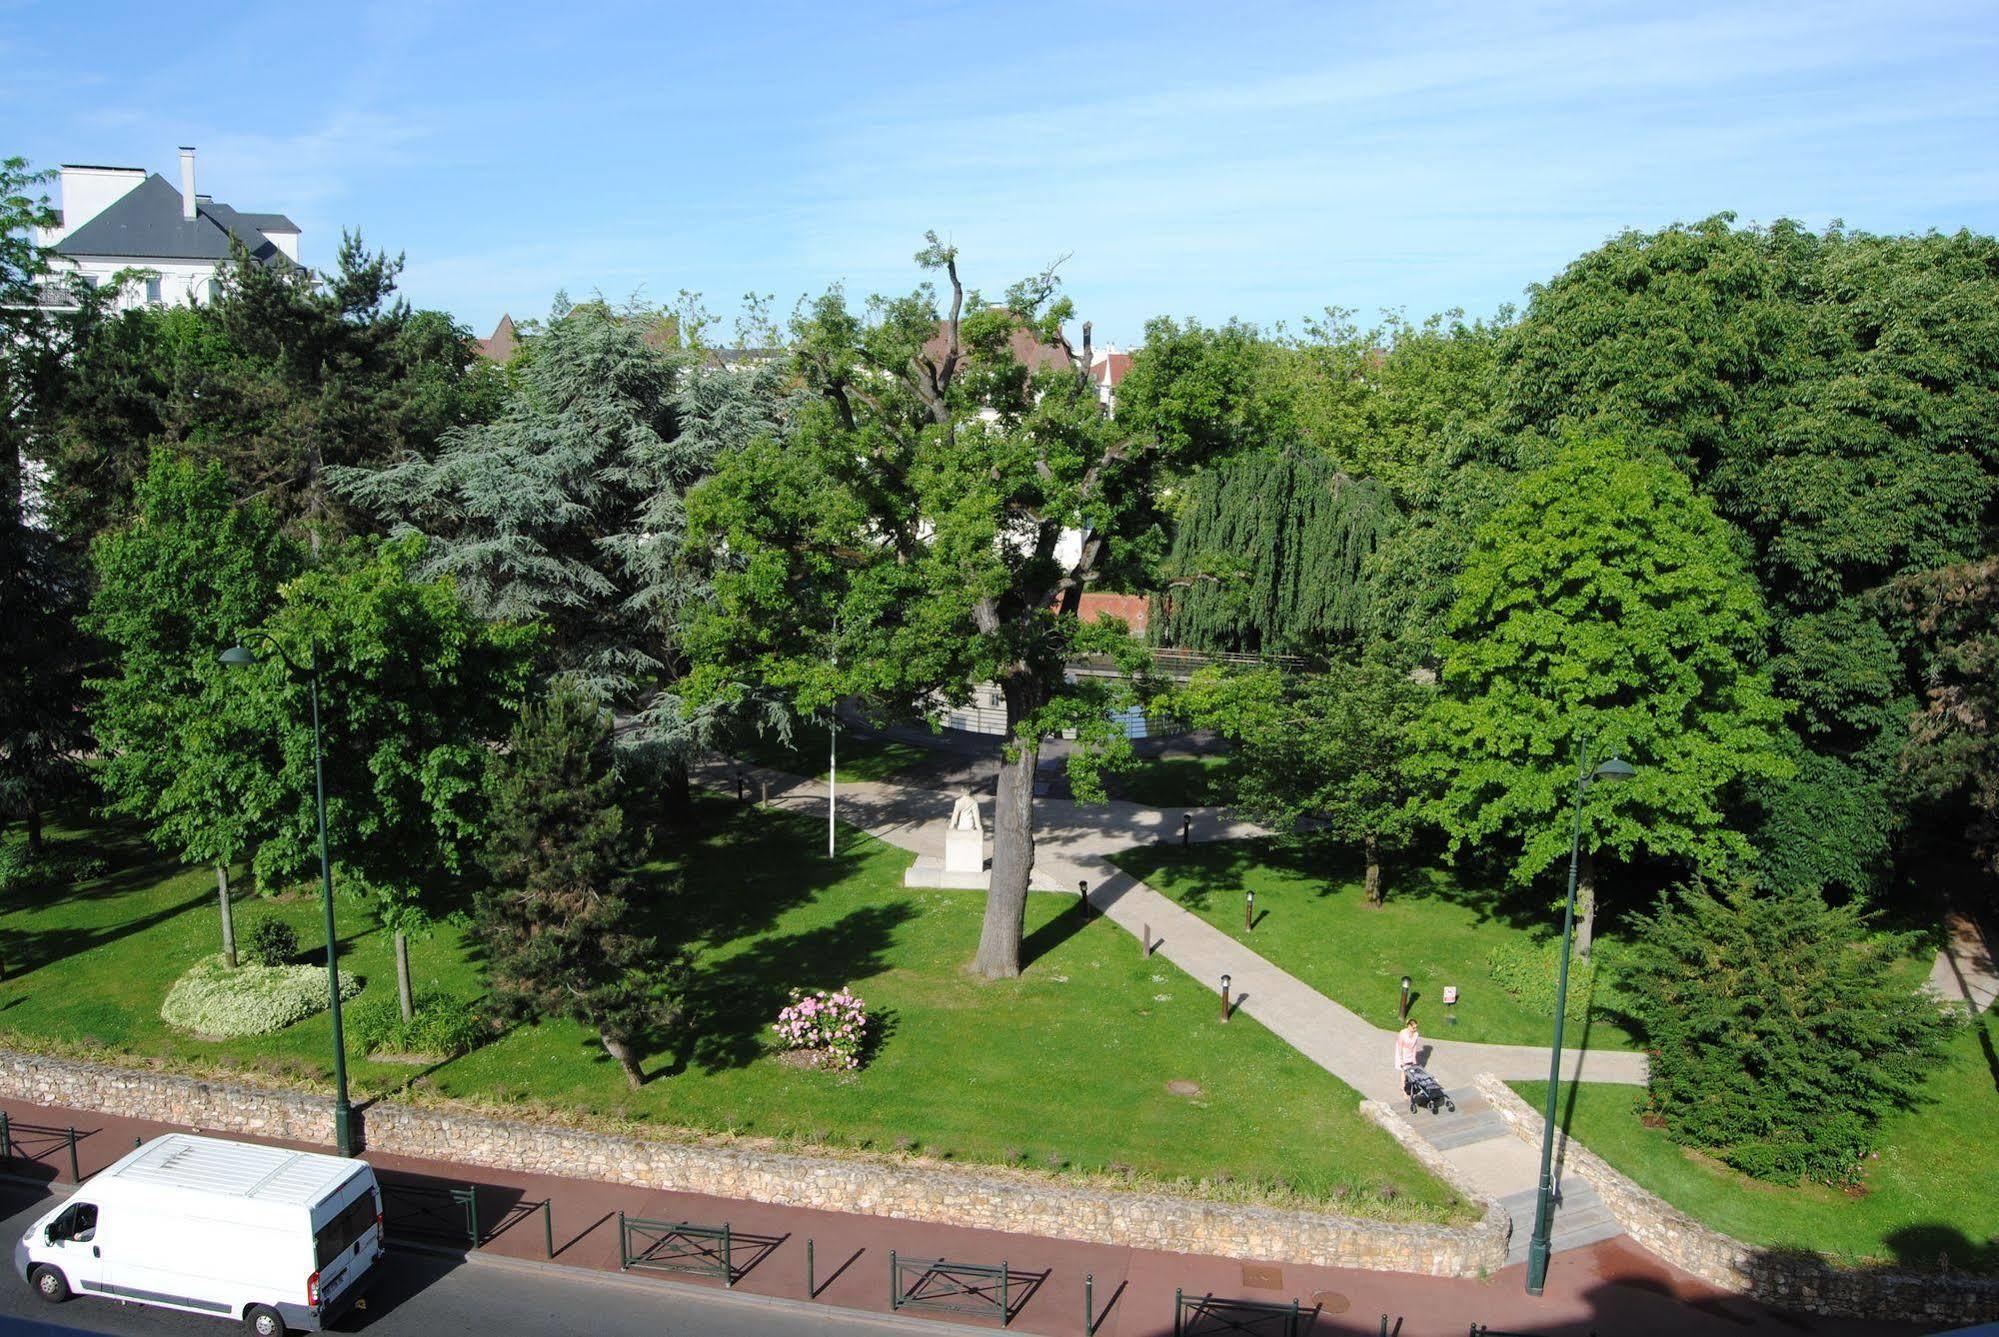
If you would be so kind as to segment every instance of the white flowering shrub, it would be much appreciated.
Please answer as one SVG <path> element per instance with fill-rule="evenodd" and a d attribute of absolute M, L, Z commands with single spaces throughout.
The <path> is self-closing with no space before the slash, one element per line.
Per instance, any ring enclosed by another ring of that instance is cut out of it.
<path fill-rule="evenodd" d="M 790 990 L 791 1003 L 781 1011 L 773 1028 L 785 1049 L 810 1054 L 817 1066 L 850 1070 L 860 1068 L 870 1019 L 863 1000 L 844 987 L 836 992 Z"/>
<path fill-rule="evenodd" d="M 267 966 L 245 964 L 231 970 L 217 956 L 198 962 L 172 985 L 161 1009 L 161 1017 L 170 1024 L 205 1038 L 221 1039 L 265 1034 L 282 1029 L 329 1007 L 324 966 L 307 965 Z M 353 974 L 341 976 L 341 996 L 344 1001 L 360 993 L 365 982 Z"/>

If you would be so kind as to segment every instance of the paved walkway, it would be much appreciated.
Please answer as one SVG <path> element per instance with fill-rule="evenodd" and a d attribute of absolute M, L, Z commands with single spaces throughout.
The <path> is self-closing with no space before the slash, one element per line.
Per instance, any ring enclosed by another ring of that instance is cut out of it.
<path fill-rule="evenodd" d="M 1999 998 L 1999 965 L 1993 944 L 1975 921 L 1961 914 L 1952 914 L 1946 918 L 1948 941 L 1938 953 L 1929 977 L 1929 984 L 1943 997 L 1953 1002 L 1963 1001 L 1974 1014 L 1991 1009 Z"/>
<path fill-rule="evenodd" d="M 1033 885 L 1038 890 L 1075 894 L 1086 887 L 1090 903 L 1198 981 L 1218 983 L 1225 972 L 1237 1005 L 1309 1059 L 1366 1095 L 1395 1107 L 1403 1101 L 1399 1072 L 1392 1063 L 1394 1033 L 1373 1025 L 1111 863 L 1108 856 L 1131 847 L 1180 839 L 1184 817 L 1190 841 L 1241 839 L 1270 832 L 1215 808 L 1155 809 L 1117 800 L 1095 805 L 1043 796 L 1035 800 L 1036 850 Z M 1409 1122 L 1476 1186 L 1505 1205 L 1514 1219 L 1514 1250 L 1523 1258 L 1538 1186 L 1538 1156 L 1491 1115 L 1471 1086 L 1474 1075 L 1488 1071 L 1505 1080 L 1546 1080 L 1550 1063 L 1547 1049 L 1441 1040 L 1430 1043 L 1426 1063 L 1459 1101 L 1453 1116 L 1412 1115 Z M 840 782 L 836 796 L 839 820 L 916 854 L 940 857 L 952 794 L 888 782 Z M 825 819 L 826 783 L 720 759 L 696 770 L 697 783 L 732 794 L 741 776 L 745 797 Z M 1579 1176 L 1561 1182 L 1557 1247 L 1577 1247 L 1621 1232 L 1614 1219 Z M 1634 1052 L 1564 1050 L 1563 1071 L 1567 1079 L 1634 1084 L 1645 1082 L 1645 1056 Z"/>
<path fill-rule="evenodd" d="M 1058 1337 L 1159 1337 L 1172 1331 L 1174 1292 L 1318 1307 L 1314 1334 L 1377 1337 L 1384 1318 L 1395 1337 L 1460 1337 L 1472 1323 L 1547 1334 L 1689 1334 L 1693 1337 L 1916 1334 L 1918 1327 L 1836 1321 L 1782 1313 L 1716 1290 L 1616 1239 L 1556 1257 L 1543 1298 L 1525 1295 L 1523 1269 L 1513 1265 L 1484 1280 L 1448 1280 L 1403 1274 L 1243 1262 L 753 1203 L 366 1153 L 388 1191 L 390 1221 L 406 1221 L 409 1204 L 452 1187 L 473 1186 L 482 1236 L 475 1250 L 458 1244 L 470 1263 L 514 1269 L 562 1268 L 567 1276 L 600 1274 L 608 1285 L 673 1286 L 673 1280 L 618 1276 L 618 1216 L 729 1226 L 739 1237 L 735 1301 L 750 1306 L 826 1306 L 881 1316 L 881 1326 L 949 1334 L 941 1323 L 887 1316 L 889 1256 L 1007 1264 L 1016 1271 L 1012 1330 Z M 33 1134 L 34 1128 L 77 1128 L 79 1168 L 86 1177 L 133 1147 L 134 1140 L 185 1129 L 154 1122 L 3 1101 L 22 1142 L 5 1170 L 55 1188 L 70 1178 L 64 1145 Z M 720 1279 L 680 1281 L 720 1297 Z M 539 1331 L 534 1314 L 523 1314 L 515 1331 Z M 87 1323 L 91 1311 L 79 1308 L 61 1317 Z M 970 1319 L 971 1326 L 999 1330 L 996 1320 Z M 441 1233 L 425 1233 L 433 1248 L 448 1243 Z"/>

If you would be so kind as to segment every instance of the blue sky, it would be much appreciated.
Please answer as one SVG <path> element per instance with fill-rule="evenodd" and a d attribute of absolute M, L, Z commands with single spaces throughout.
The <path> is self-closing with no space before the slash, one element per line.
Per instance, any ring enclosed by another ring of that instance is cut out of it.
<path fill-rule="evenodd" d="M 1104 341 L 1134 342 L 1151 314 L 1293 320 L 1325 306 L 1490 312 L 1614 232 L 1731 210 L 1747 221 L 1787 216 L 1878 231 L 1999 227 L 1999 5 L 1977 2 L 1575 4 L 1256 3 L 604 4 L 124 4 L 0 0 L 0 155 L 150 167 L 174 176 L 177 144 L 198 145 L 202 189 L 239 208 L 287 211 L 304 229 L 308 262 L 330 261 L 342 225 L 409 257 L 405 290 L 485 332 L 501 312 L 543 313 L 556 289 L 668 300 L 687 287 L 727 311 L 749 290 L 791 299 L 839 280 L 861 292 L 913 285 L 910 258 L 931 226 L 961 245 L 968 278 L 992 291 L 1066 253 L 1069 289 Z"/>

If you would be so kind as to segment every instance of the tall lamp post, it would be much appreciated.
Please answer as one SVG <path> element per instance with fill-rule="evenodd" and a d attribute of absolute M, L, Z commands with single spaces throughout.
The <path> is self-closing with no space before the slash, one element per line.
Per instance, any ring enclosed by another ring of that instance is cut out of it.
<path fill-rule="evenodd" d="M 1538 1297 L 1543 1293 L 1551 1248 L 1552 1218 L 1552 1152 L 1558 1097 L 1572 931 L 1575 913 L 1583 801 L 1588 788 L 1597 781 L 1622 782 L 1637 774 L 1632 766 L 1614 755 L 1592 770 L 1590 766 L 1590 744 L 1585 741 L 1578 766 L 1571 856 L 1558 978 L 1550 1068 L 1545 1110 L 1535 1220 L 1528 1253 L 1527 1292 Z"/>
<path fill-rule="evenodd" d="M 337 1153 L 345 1158 L 353 1153 L 337 958 L 337 943 L 327 838 L 326 805 L 319 712 L 319 671 L 316 642 L 310 647 L 307 665 L 302 670 L 276 639 L 264 632 L 251 632 L 250 637 L 266 641 L 294 676 L 304 676 L 309 683 L 313 732 L 317 819 L 326 948 L 326 964 L 331 1016 L 335 1090 L 334 1104 L 335 1138 Z M 235 667 L 255 664 L 259 656 L 245 645 L 238 645 L 221 652 L 218 662 Z"/>

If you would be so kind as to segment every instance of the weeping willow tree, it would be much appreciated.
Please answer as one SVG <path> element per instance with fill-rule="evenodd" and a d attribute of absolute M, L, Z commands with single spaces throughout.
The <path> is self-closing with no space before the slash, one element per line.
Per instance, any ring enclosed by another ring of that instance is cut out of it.
<path fill-rule="evenodd" d="M 1397 522 L 1397 513 L 1387 487 L 1373 480 L 1349 478 L 1321 456 L 1287 452 L 1242 457 L 1198 477 L 1192 484 L 1166 565 L 1167 587 L 1154 598 L 1150 626 L 1158 643 L 1214 652 L 1314 654 L 1359 635 L 1366 612 L 1368 559 Z"/>

